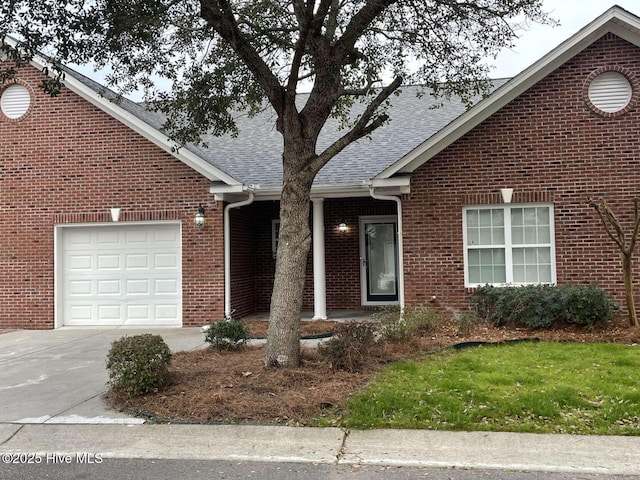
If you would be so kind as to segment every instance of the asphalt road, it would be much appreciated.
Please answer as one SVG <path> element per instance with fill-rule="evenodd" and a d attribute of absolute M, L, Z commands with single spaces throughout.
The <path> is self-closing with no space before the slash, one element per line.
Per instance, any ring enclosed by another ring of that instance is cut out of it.
<path fill-rule="evenodd" d="M 292 463 L 170 460 L 101 459 L 99 463 L 86 464 L 72 461 L 69 465 L 45 461 L 38 464 L 30 464 L 0 465 L 0 480 L 42 480 L 46 479 L 77 480 L 109 480 L 113 479 L 126 480 L 238 480 L 243 479 L 266 480 L 329 480 L 334 479 L 357 480 L 396 480 L 405 479 L 456 480 L 583 480 L 640 479 L 639 476 L 599 475 L 539 472 L 521 472 L 471 469 L 467 470 L 399 467 L 362 466 Z"/>

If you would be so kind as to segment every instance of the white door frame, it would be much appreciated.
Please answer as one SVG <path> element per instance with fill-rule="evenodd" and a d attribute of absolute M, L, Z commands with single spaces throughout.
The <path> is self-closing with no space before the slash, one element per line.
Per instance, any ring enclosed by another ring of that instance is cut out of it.
<path fill-rule="evenodd" d="M 400 286 L 398 280 L 398 270 L 401 268 L 397 241 L 395 244 L 396 268 L 396 286 L 398 297 L 395 301 L 376 301 L 368 300 L 367 290 L 368 292 L 366 255 L 365 224 L 374 222 L 387 223 L 394 223 L 397 232 L 398 226 L 398 219 L 397 215 L 373 215 L 369 216 L 363 216 L 359 217 L 359 234 L 360 256 L 360 274 L 361 296 L 361 305 L 366 306 L 399 305 L 399 290 Z"/>

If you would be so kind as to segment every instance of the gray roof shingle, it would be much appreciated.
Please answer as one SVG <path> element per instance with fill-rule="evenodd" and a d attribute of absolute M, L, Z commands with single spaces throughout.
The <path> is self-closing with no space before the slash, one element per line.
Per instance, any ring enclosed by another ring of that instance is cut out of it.
<path fill-rule="evenodd" d="M 390 121 L 372 133 L 371 138 L 364 138 L 350 145 L 327 164 L 316 177 L 314 186 L 336 186 L 357 185 L 372 178 L 411 151 L 466 111 L 465 105 L 457 97 L 448 100 L 435 98 L 426 90 L 418 97 L 421 87 L 404 86 L 399 96 L 392 96 L 389 111 Z M 283 140 L 275 125 L 275 114 L 270 108 L 251 118 L 244 114 L 237 114 L 236 119 L 239 132 L 237 137 L 205 135 L 204 139 L 209 148 L 188 144 L 186 148 L 219 169 L 247 185 L 253 184 L 268 188 L 281 186 Z M 118 100 L 118 105 L 144 122 L 157 129 L 162 130 L 163 118 L 162 114 L 145 109 L 143 105 L 118 96 L 112 91 L 83 75 L 68 68 L 69 74 L 109 100 Z M 318 149 L 325 148 L 345 132 L 339 130 L 339 119 L 330 119 L 325 126 L 318 142 Z M 493 81 L 494 89 L 506 83 L 506 79 Z"/>

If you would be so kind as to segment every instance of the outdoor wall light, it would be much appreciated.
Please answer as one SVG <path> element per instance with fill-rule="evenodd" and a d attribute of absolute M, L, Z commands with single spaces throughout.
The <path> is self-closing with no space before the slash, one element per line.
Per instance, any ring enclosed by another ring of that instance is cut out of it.
<path fill-rule="evenodd" d="M 338 231 L 341 233 L 346 233 L 348 229 L 348 227 L 344 218 L 342 218 L 338 226 Z"/>
<path fill-rule="evenodd" d="M 204 207 L 200 204 L 198 208 L 198 212 L 195 216 L 195 224 L 196 228 L 201 229 L 203 229 L 205 225 L 205 214 Z"/>

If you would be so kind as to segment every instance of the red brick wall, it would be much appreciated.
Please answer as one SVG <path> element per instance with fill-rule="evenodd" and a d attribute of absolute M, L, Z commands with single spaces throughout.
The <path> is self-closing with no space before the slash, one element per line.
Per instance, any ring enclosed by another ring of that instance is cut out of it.
<path fill-rule="evenodd" d="M 513 203 L 544 201 L 553 203 L 555 212 L 556 266 L 558 283 L 597 283 L 613 293 L 619 302 L 624 303 L 623 285 L 618 254 L 613 242 L 608 238 L 595 213 L 587 204 L 588 197 L 606 198 L 630 232 L 634 197 L 640 193 L 640 158 L 638 148 L 640 117 L 637 104 L 621 115 L 600 115 L 589 108 L 584 96 L 585 82 L 591 73 L 602 67 L 622 67 L 629 75 L 640 77 L 640 49 L 609 34 L 566 63 L 417 170 L 411 182 L 411 193 L 405 200 L 405 264 L 406 300 L 409 305 L 424 304 L 435 294 L 441 307 L 456 310 L 468 308 L 464 283 L 462 209 L 465 205 L 501 203 L 499 188 L 514 187 Z"/>
<path fill-rule="evenodd" d="M 179 220 L 183 222 L 182 257 L 183 325 L 200 325 L 222 315 L 223 309 L 222 207 L 212 206 L 208 180 L 128 128 L 66 89 L 55 99 L 45 95 L 39 88 L 42 74 L 31 67 L 19 71 L 19 80 L 32 89 L 32 111 L 19 121 L 12 121 L 0 114 L 0 328 L 54 328 L 54 228 L 55 224 L 110 222 L 109 208 L 122 207 L 121 221 Z M 203 232 L 193 228 L 193 219 L 200 202 L 206 207 L 207 225 Z"/>
<path fill-rule="evenodd" d="M 256 258 L 255 251 L 257 242 L 255 225 L 256 221 L 252 213 L 254 209 L 252 205 L 230 210 L 231 240 L 231 300 L 232 318 L 240 318 L 256 311 Z"/>

